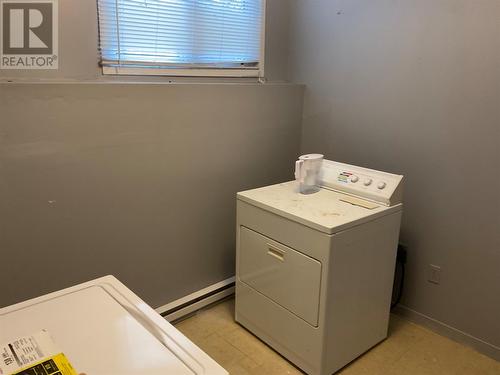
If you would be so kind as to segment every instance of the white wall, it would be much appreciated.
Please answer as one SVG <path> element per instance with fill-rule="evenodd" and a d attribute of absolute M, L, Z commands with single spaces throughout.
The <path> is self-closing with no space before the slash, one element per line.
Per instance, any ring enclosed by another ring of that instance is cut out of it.
<path fill-rule="evenodd" d="M 440 321 L 490 344 L 492 350 L 500 350 L 500 212 L 498 163 L 500 158 L 500 2 L 496 0 L 423 0 L 405 1 L 383 0 L 325 0 L 309 1 L 295 0 L 291 16 L 291 74 L 294 81 L 306 84 L 303 118 L 302 152 L 320 152 L 332 159 L 406 175 L 404 216 L 401 240 L 408 245 L 409 254 L 403 304 L 418 312 Z M 426 279 L 430 263 L 443 267 L 441 285 L 430 284 Z"/>

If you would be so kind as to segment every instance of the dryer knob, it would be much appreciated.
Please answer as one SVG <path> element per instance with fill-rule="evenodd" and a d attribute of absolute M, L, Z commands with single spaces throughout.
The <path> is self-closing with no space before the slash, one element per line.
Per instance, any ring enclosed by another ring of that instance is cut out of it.
<path fill-rule="evenodd" d="M 356 183 L 359 179 L 359 177 L 355 175 L 353 175 L 350 177 L 350 181 L 353 183 Z"/>
<path fill-rule="evenodd" d="M 384 181 L 380 181 L 377 185 L 377 188 L 381 190 L 385 188 L 386 187 L 386 183 Z"/>
<path fill-rule="evenodd" d="M 372 181 L 372 179 L 370 178 L 366 178 L 363 182 L 364 185 L 367 186 L 371 185 Z"/>

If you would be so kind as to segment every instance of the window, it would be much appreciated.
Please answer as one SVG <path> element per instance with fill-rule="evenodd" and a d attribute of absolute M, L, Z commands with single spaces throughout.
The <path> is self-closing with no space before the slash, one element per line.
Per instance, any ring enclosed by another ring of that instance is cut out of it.
<path fill-rule="evenodd" d="M 263 75 L 263 40 L 264 0 L 98 0 L 98 6 L 101 64 L 105 74 L 212 76 L 257 77 Z"/>

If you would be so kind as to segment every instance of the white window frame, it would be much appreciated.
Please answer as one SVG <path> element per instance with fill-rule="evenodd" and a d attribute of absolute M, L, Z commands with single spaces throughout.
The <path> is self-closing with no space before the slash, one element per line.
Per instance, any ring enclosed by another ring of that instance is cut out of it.
<path fill-rule="evenodd" d="M 263 79 L 265 70 L 266 11 L 267 7 L 267 0 L 262 0 L 262 19 L 261 30 L 260 53 L 258 66 L 254 68 L 202 68 L 198 67 L 188 68 L 180 68 L 176 67 L 170 68 L 164 66 L 160 67 L 137 67 L 115 66 L 102 66 L 102 75 L 109 75 L 144 76 L 198 77 L 219 77 L 248 78 L 254 78 Z"/>

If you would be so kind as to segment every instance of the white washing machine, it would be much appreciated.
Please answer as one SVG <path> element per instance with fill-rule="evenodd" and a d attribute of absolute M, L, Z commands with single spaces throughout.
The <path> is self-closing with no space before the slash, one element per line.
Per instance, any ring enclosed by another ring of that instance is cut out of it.
<path fill-rule="evenodd" d="M 402 176 L 340 163 L 324 160 L 321 172 L 322 177 L 319 192 L 307 195 L 298 193 L 296 181 L 288 182 L 237 193 L 236 320 L 297 366 L 309 374 L 332 374 L 387 337 L 393 280 L 402 209 Z"/>
<path fill-rule="evenodd" d="M 46 365 L 57 374 L 85 373 L 89 375 L 172 375 L 228 375 L 225 370 L 113 276 L 107 276 L 95 280 L 4 308 L 0 308 L 0 374 L 50 374 L 54 372 L 41 368 Z M 57 353 L 65 356 L 71 365 L 68 367 L 61 359 L 62 365 L 57 369 Z M 71 366 L 76 370 L 71 372 Z"/>

